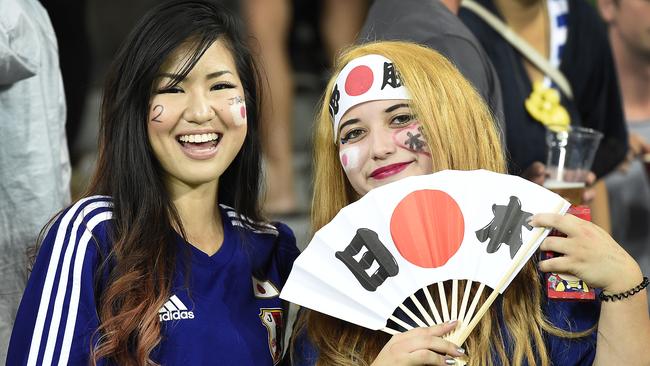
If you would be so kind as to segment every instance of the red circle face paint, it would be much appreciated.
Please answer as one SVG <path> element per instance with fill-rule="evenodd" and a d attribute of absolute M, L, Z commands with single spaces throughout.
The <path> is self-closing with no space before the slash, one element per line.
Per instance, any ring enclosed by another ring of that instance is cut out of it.
<path fill-rule="evenodd" d="M 346 154 L 343 154 L 341 157 L 341 161 L 344 168 L 347 167 L 348 162 L 348 158 Z"/>
<path fill-rule="evenodd" d="M 351 70 L 345 82 L 345 90 L 348 95 L 352 96 L 356 96 L 361 95 L 365 93 L 370 89 L 372 85 L 374 80 L 374 76 L 372 71 L 369 67 L 364 65 L 360 65 Z"/>

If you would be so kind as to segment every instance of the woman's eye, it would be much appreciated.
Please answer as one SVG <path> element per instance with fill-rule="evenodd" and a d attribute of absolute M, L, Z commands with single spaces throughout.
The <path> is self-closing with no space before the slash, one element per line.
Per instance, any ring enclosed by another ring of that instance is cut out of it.
<path fill-rule="evenodd" d="M 231 89 L 236 87 L 234 84 L 230 83 L 229 83 L 224 82 L 213 85 L 211 88 L 211 90 L 218 90 Z"/>
<path fill-rule="evenodd" d="M 409 123 L 414 120 L 414 116 L 410 114 L 404 114 L 393 117 L 392 124 L 400 126 L 400 127 Z"/>
<path fill-rule="evenodd" d="M 357 138 L 363 134 L 363 130 L 359 129 L 355 129 L 349 131 L 344 134 L 343 135 L 341 139 L 341 143 L 344 144 L 348 142 Z"/>
<path fill-rule="evenodd" d="M 158 94 L 168 94 L 179 93 L 183 93 L 183 91 L 181 88 L 177 87 L 170 87 L 168 88 L 163 88 L 158 90 L 157 93 Z"/>

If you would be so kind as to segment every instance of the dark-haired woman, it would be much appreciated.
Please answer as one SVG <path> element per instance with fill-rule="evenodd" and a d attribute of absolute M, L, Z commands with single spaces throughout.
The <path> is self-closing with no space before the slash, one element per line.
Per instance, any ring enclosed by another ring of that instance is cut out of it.
<path fill-rule="evenodd" d="M 56 217 L 44 238 L 19 310 L 10 343 L 7 365 L 80 365 L 97 364 L 140 365 L 151 364 L 180 365 L 230 364 L 271 365 L 278 363 L 282 354 L 283 312 L 278 293 L 298 252 L 293 234 L 285 225 L 264 223 L 259 213 L 258 77 L 235 18 L 219 5 L 205 1 L 170 1 L 151 10 L 137 25 L 117 56 L 107 80 L 102 107 L 99 160 L 88 194 Z"/>

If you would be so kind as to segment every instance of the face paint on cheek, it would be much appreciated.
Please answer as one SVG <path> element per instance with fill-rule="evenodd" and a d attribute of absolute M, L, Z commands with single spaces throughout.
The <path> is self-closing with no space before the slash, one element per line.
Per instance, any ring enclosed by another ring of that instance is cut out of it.
<path fill-rule="evenodd" d="M 236 126 L 241 126 L 247 124 L 247 114 L 245 102 L 243 97 L 238 96 L 229 99 L 229 106 L 230 112 L 232 116 L 233 121 Z"/>
<path fill-rule="evenodd" d="M 150 114 L 152 116 L 151 121 L 154 122 L 161 123 L 163 122 L 160 118 L 164 111 L 164 107 L 161 105 L 155 105 Z"/>
<path fill-rule="evenodd" d="M 393 136 L 393 140 L 395 144 L 405 149 L 415 152 L 430 156 L 422 128 L 420 124 L 416 123 L 408 127 L 395 131 Z"/>
<path fill-rule="evenodd" d="M 355 146 L 344 149 L 342 149 L 339 153 L 340 160 L 343 168 L 346 172 L 353 170 L 357 168 L 359 164 L 359 160 L 360 150 L 358 147 Z"/>

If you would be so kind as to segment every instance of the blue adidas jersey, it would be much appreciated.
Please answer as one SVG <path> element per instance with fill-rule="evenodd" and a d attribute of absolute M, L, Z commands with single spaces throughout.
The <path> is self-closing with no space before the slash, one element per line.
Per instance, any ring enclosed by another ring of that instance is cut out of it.
<path fill-rule="evenodd" d="M 170 297 L 158 313 L 162 331 L 162 341 L 152 353 L 152 359 L 162 365 L 273 365 L 279 363 L 284 350 L 283 339 L 285 317 L 279 293 L 299 252 L 295 244 L 295 237 L 289 228 L 284 224 L 266 225 L 260 229 L 250 228 L 249 221 L 227 206 L 220 206 L 225 234 L 222 247 L 211 257 L 178 237 L 178 263 Z M 88 365 L 91 346 L 99 323 L 95 295 L 95 286 L 104 286 L 97 274 L 97 266 L 112 244 L 109 238 L 112 222 L 111 201 L 109 197 L 93 196 L 81 200 L 60 215 L 44 239 L 19 308 L 8 351 L 7 365 Z M 190 257 L 189 279 L 183 258 L 187 253 Z"/>

